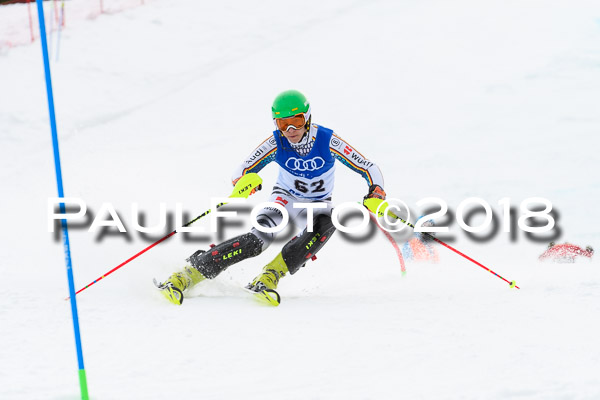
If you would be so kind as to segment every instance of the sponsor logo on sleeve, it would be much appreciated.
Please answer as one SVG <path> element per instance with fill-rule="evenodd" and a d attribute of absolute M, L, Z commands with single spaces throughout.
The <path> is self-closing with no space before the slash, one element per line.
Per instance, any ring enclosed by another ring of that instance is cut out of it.
<path fill-rule="evenodd" d="M 254 154 L 250 156 L 246 162 L 247 164 L 251 164 L 262 156 L 265 152 L 265 151 L 262 147 L 258 149 L 257 150 Z"/>
<path fill-rule="evenodd" d="M 355 164 L 365 166 L 363 167 L 368 168 L 372 166 L 373 164 L 373 163 L 362 158 L 355 153 L 353 153 L 351 157 Z"/>

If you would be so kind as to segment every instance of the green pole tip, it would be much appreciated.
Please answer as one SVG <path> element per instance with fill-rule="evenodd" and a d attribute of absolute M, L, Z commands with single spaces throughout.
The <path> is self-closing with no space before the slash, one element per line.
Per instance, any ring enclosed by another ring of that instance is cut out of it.
<path fill-rule="evenodd" d="M 402 271 L 401 275 L 403 278 L 406 277 L 407 271 Z"/>
<path fill-rule="evenodd" d="M 79 372 L 81 395 L 82 400 L 89 400 L 89 396 L 88 392 L 87 381 L 86 373 L 84 369 L 80 369 Z"/>

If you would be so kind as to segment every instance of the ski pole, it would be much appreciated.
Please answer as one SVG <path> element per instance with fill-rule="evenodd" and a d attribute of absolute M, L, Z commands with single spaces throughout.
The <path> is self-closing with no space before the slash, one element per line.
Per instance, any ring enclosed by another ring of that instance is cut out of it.
<path fill-rule="evenodd" d="M 447 248 L 460 255 L 484 269 L 503 280 L 510 285 L 511 288 L 521 289 L 517 286 L 515 281 L 509 281 L 489 268 L 485 266 L 477 261 L 466 255 L 449 245 L 427 232 L 422 232 L 424 233 L 438 243 L 439 243 Z"/>
<path fill-rule="evenodd" d="M 258 175 L 253 173 L 254 174 L 248 174 L 243 176 L 244 179 L 240 179 L 236 184 L 232 194 L 228 197 L 233 198 L 246 198 L 253 193 L 253 190 L 260 190 L 262 182 L 262 180 Z M 114 272 L 130 262 L 139 256 L 177 233 L 177 229 L 170 233 L 123 262 L 92 282 L 75 292 L 76 295 Z M 209 209 L 181 227 L 186 227 L 197 221 L 210 213 L 212 209 Z M 228 203 L 224 203 L 217 204 L 216 209 Z M 64 300 L 70 300 L 69 296 Z"/>
<path fill-rule="evenodd" d="M 491 273 L 504 281 L 509 284 L 511 288 L 521 289 L 517 286 L 515 281 L 509 281 L 489 268 L 480 263 L 472 258 L 464 254 L 431 234 L 426 232 L 421 232 L 423 233 L 436 242 L 440 244 L 465 258 Z M 409 222 L 391 212 L 392 211 L 387 211 L 389 215 L 399 220 L 406 225 L 414 229 L 416 227 Z"/>

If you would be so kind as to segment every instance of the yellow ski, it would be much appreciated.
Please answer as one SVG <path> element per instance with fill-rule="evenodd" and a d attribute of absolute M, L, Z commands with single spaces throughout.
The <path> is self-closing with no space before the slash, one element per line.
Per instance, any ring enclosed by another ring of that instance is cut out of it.
<path fill-rule="evenodd" d="M 281 301 L 280 295 L 276 291 L 272 289 L 265 289 L 265 290 L 257 292 L 251 290 L 247 290 L 255 297 L 255 299 L 262 304 L 272 306 L 278 306 Z"/>

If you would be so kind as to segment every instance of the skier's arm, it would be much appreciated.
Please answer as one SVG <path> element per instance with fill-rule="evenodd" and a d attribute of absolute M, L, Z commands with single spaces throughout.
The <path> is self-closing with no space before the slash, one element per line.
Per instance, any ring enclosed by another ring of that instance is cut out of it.
<path fill-rule="evenodd" d="M 333 134 L 330 143 L 330 148 L 331 154 L 343 164 L 352 170 L 360 174 L 367 182 L 370 192 L 372 192 L 372 186 L 379 186 L 383 191 L 384 183 L 383 177 L 379 168 L 376 164 L 368 160 L 353 147 L 351 146 L 337 135 Z"/>
<path fill-rule="evenodd" d="M 269 163 L 275 159 L 277 146 L 274 138 L 270 136 L 257 147 L 235 170 L 232 176 L 232 181 L 234 185 L 239 179 L 242 176 L 249 173 L 257 173 L 265 167 Z"/>

